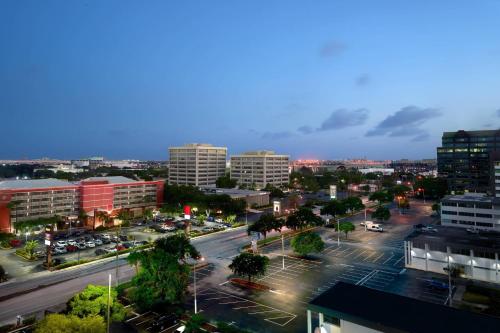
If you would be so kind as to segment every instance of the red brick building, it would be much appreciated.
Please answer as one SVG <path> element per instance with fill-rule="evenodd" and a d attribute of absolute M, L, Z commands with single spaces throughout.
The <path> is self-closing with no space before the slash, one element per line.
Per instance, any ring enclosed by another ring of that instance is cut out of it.
<path fill-rule="evenodd" d="M 100 177 L 89 178 L 77 183 L 72 183 L 64 180 L 52 179 L 14 180 L 0 181 L 0 232 L 12 232 L 16 222 L 58 215 L 67 218 L 77 218 L 82 211 L 91 217 L 98 211 L 103 211 L 112 216 L 122 209 L 128 210 L 135 215 L 141 214 L 144 208 L 157 207 L 163 202 L 164 181 L 138 181 L 120 176 Z M 91 218 L 93 227 L 98 226 L 100 222 L 94 224 L 93 218 Z"/>

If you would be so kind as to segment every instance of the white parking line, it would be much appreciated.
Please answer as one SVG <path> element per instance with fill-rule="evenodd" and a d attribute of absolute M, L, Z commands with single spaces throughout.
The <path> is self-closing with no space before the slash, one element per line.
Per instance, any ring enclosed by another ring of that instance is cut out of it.
<path fill-rule="evenodd" d="M 397 266 L 398 263 L 404 259 L 404 256 L 402 256 L 399 258 L 400 259 L 396 261 L 393 265 L 393 266 Z"/>
<path fill-rule="evenodd" d="M 386 260 L 383 262 L 383 266 L 384 265 L 388 262 L 394 257 L 394 253 L 392 253 L 390 257 Z"/>

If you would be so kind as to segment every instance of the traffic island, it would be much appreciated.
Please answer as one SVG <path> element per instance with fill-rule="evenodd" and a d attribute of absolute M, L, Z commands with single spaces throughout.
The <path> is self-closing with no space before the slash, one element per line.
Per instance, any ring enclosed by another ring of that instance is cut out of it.
<path fill-rule="evenodd" d="M 262 284 L 238 278 L 231 278 L 230 281 L 233 284 L 244 288 L 262 291 L 269 291 L 271 288 L 269 286 Z"/>

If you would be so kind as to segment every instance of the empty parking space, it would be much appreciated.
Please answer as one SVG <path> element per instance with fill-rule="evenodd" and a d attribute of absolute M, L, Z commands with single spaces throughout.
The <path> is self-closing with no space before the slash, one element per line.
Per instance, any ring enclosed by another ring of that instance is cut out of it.
<path fill-rule="evenodd" d="M 370 263 L 379 265 L 397 267 L 395 268 L 403 267 L 404 261 L 404 256 L 402 252 L 396 251 L 378 251 L 360 247 L 356 247 L 346 244 L 340 244 L 339 246 L 335 245 L 331 245 L 324 250 L 322 254 L 328 257 L 335 257 L 344 259 L 349 262 L 356 263 Z"/>
<path fill-rule="evenodd" d="M 292 313 L 281 310 L 274 307 L 235 295 L 216 289 L 207 289 L 198 293 L 198 304 L 201 309 L 205 311 L 208 309 L 220 311 L 232 311 L 247 316 L 252 316 L 253 318 L 267 322 L 277 326 L 284 327 L 287 325 L 297 317 L 297 315 Z"/>

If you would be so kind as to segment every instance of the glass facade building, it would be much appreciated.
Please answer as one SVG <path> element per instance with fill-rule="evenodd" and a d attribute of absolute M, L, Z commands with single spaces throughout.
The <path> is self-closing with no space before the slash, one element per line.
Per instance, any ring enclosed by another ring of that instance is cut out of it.
<path fill-rule="evenodd" d="M 488 193 L 492 192 L 494 181 L 493 163 L 498 157 L 500 150 L 500 130 L 468 131 L 461 130 L 456 132 L 444 132 L 442 138 L 442 146 L 437 148 L 437 159 L 438 175 L 447 179 L 450 190 Z"/>

